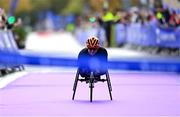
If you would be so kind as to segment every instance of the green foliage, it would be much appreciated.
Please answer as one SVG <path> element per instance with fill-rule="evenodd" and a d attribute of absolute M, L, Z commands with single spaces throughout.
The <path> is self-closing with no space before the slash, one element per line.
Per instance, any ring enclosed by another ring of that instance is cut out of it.
<path fill-rule="evenodd" d="M 36 12 L 44 10 L 51 10 L 57 13 L 61 13 L 62 9 L 64 9 L 64 6 L 65 8 L 69 0 L 31 0 L 31 3 L 33 7 L 33 11 L 37 11 Z"/>
<path fill-rule="evenodd" d="M 14 33 L 16 33 L 17 34 L 19 38 L 17 39 L 21 40 L 25 40 L 26 36 L 27 36 L 27 32 L 25 31 L 24 27 L 20 26 L 21 27 L 16 27 L 13 29 Z"/>
<path fill-rule="evenodd" d="M 16 42 L 19 48 L 21 49 L 25 47 L 25 41 L 27 34 L 27 33 L 24 28 L 25 27 L 19 26 L 21 27 L 16 27 L 13 29 L 14 35 L 15 33 Z"/>
<path fill-rule="evenodd" d="M 51 2 L 50 1 L 51 6 L 50 4 L 50 9 L 57 13 L 61 13 L 62 11 L 67 5 L 69 1 L 70 0 L 50 0 Z"/>
<path fill-rule="evenodd" d="M 50 7 L 50 0 L 31 0 L 32 8 L 33 6 L 33 11 L 43 10 L 51 8 Z"/>
<path fill-rule="evenodd" d="M 62 13 L 66 15 L 69 14 L 81 14 L 83 9 L 84 4 L 86 0 L 69 0 L 68 4 L 67 5 L 63 10 Z"/>

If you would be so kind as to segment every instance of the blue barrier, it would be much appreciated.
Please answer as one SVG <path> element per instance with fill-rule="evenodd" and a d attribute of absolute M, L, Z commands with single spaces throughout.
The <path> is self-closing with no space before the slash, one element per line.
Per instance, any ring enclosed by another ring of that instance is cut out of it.
<path fill-rule="evenodd" d="M 142 25 L 138 23 L 134 23 L 136 24 L 130 24 L 125 27 L 121 24 L 117 24 L 115 29 L 116 41 L 118 43 L 122 43 L 126 42 L 132 44 L 134 44 L 142 46 L 152 46 L 163 47 L 180 48 L 180 27 L 174 28 L 161 28 L 155 25 L 151 24 L 146 24 Z"/>
<path fill-rule="evenodd" d="M 157 24 L 149 23 L 143 24 L 143 25 L 139 23 L 135 23 L 127 25 L 124 25 L 119 23 L 115 25 L 115 41 L 117 45 L 123 44 L 124 43 L 128 43 L 143 46 L 163 47 L 178 48 L 180 48 L 180 26 L 175 28 L 161 28 L 156 25 Z M 97 27 L 95 28 L 80 28 L 76 29 L 76 34 L 75 32 L 76 37 L 80 42 L 83 46 L 84 45 L 88 37 L 94 35 L 98 37 L 103 40 L 100 40 L 100 42 L 104 43 L 105 41 L 105 34 L 101 32 L 101 36 L 98 36 L 98 30 L 96 29 Z"/>
<path fill-rule="evenodd" d="M 18 53 L 18 48 L 15 41 L 14 37 L 12 33 L 12 31 L 8 30 L 6 31 L 0 31 L 0 44 L 1 42 L 0 46 L 0 50 L 3 51 L 11 52 L 16 53 L 18 54 L 19 52 Z M 5 63 L 1 61 L 0 62 L 0 69 L 3 69 L 17 67 L 21 65 L 16 63 L 18 62 L 10 63 Z M 1 57 L 2 59 L 2 56 Z"/>
<path fill-rule="evenodd" d="M 154 26 L 150 25 L 146 24 L 148 25 L 144 24 L 146 25 L 142 25 L 140 31 L 141 29 L 140 35 L 143 35 L 140 40 L 139 44 L 145 46 L 157 46 L 156 35 L 155 31 L 154 30 Z"/>
<path fill-rule="evenodd" d="M 5 43 L 3 37 L 4 39 L 3 34 L 3 33 L 4 32 L 0 31 L 0 50 L 3 51 L 4 51 L 6 47 L 5 48 Z M 0 62 L 0 69 L 6 69 L 6 65 L 5 65 Z"/>
<path fill-rule="evenodd" d="M 180 27 L 175 29 L 173 28 L 164 29 L 162 28 L 156 28 L 157 40 L 158 45 L 162 47 L 170 47 L 179 48 L 180 46 L 180 34 L 179 36 L 180 32 Z"/>
<path fill-rule="evenodd" d="M 126 58 L 112 59 L 108 61 L 108 67 L 109 69 L 122 70 L 126 70 L 145 71 L 152 71 L 171 72 L 175 72 L 180 73 L 180 58 L 157 58 L 159 57 L 153 58 L 145 58 L 147 57 L 141 58 L 137 57 L 133 57 L 131 58 Z M 23 55 L 11 52 L 0 51 L 0 62 L 6 64 L 14 64 L 14 63 L 18 64 L 37 65 L 56 66 L 73 67 L 77 67 L 77 59 L 75 58 L 70 58 L 56 57 L 42 56 L 33 54 L 29 55 Z"/>
<path fill-rule="evenodd" d="M 115 25 L 115 33 L 116 43 L 117 45 L 122 44 L 125 42 L 126 38 L 126 26 L 122 24 L 119 24 Z"/>

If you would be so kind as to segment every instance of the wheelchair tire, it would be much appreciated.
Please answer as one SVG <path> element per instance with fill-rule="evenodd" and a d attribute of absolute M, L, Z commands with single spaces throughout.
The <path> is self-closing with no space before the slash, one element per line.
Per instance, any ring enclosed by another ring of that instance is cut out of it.
<path fill-rule="evenodd" d="M 92 87 L 93 84 L 91 82 L 90 91 L 90 102 L 92 102 L 93 92 L 93 85 Z"/>

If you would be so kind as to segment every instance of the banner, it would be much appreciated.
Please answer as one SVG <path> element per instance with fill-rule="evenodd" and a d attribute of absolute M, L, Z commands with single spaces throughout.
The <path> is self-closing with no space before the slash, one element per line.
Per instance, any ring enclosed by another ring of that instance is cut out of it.
<path fill-rule="evenodd" d="M 120 24 L 116 24 L 115 27 L 115 40 L 117 45 L 123 44 L 126 40 L 126 26 L 122 24 L 118 23 Z"/>
<path fill-rule="evenodd" d="M 135 24 L 130 24 L 126 26 L 126 28 L 121 25 L 118 24 L 116 27 L 116 39 L 118 43 L 121 42 L 125 42 L 142 46 L 148 46 L 165 47 L 176 48 L 180 48 L 180 27 L 174 28 L 161 28 L 155 25 L 146 24 L 142 25 L 138 23 L 133 23 Z"/>
<path fill-rule="evenodd" d="M 134 23 L 136 24 L 131 24 L 127 26 L 127 42 L 133 44 L 144 46 L 156 46 L 156 35 L 154 31 L 151 30 L 154 30 L 152 26 L 148 25 L 142 25 L 138 23 Z"/>
<path fill-rule="evenodd" d="M 180 27 L 178 28 L 169 28 L 165 29 L 156 27 L 156 31 L 157 45 L 161 47 L 167 47 L 176 48 L 180 48 L 180 34 L 179 36 L 180 32 Z"/>

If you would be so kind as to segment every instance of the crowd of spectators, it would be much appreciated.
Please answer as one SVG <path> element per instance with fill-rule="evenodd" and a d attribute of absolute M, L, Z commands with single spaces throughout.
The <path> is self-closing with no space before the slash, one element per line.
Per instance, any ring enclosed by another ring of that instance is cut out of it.
<path fill-rule="evenodd" d="M 176 27 L 180 25 L 180 14 L 176 13 L 175 11 L 171 11 L 167 8 L 163 8 L 163 7 L 156 8 L 152 10 L 141 8 L 143 9 L 136 8 L 138 7 L 134 7 L 129 10 L 130 11 L 121 10 L 117 10 L 116 15 L 116 16 L 119 17 L 118 21 L 116 21 L 124 24 L 135 23 L 139 23 L 143 24 L 148 23 L 158 23 L 156 24 L 165 27 Z"/>
<path fill-rule="evenodd" d="M 125 27 L 132 24 L 149 25 L 156 26 L 160 28 L 167 29 L 175 29 L 179 27 L 180 23 L 180 13 L 179 13 L 174 10 L 170 9 L 167 7 L 160 6 L 155 8 L 151 9 L 135 7 L 132 7 L 127 10 L 122 9 L 118 9 L 114 12 L 112 12 L 107 9 L 103 9 L 103 11 L 97 13 L 89 14 L 84 17 L 81 16 L 77 18 L 77 21 L 75 33 L 76 38 L 80 41 L 81 44 L 85 44 L 84 43 L 89 36 L 93 35 L 97 36 L 100 40 L 101 44 L 106 47 L 115 47 L 120 46 L 112 39 L 115 38 L 116 33 L 113 28 L 114 27 L 118 24 L 124 25 Z"/>

